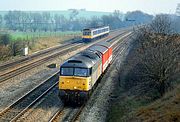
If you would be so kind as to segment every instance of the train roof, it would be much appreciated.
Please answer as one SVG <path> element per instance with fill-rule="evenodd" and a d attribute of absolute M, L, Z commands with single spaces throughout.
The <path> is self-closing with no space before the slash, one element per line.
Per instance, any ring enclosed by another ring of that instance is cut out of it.
<path fill-rule="evenodd" d="M 99 59 L 99 55 L 95 53 L 97 52 L 89 50 L 85 50 L 79 53 L 78 54 L 85 57 L 89 58 L 93 60 L 98 60 Z"/>
<path fill-rule="evenodd" d="M 62 67 L 74 67 L 87 68 L 91 68 L 100 58 L 93 52 L 86 50 L 84 51 L 79 53 L 69 59 L 65 63 L 60 66 Z"/>
<path fill-rule="evenodd" d="M 93 30 L 105 28 L 109 28 L 109 26 L 101 26 L 103 27 L 99 27 L 95 28 L 96 27 L 92 28 L 94 27 L 90 28 L 87 28 L 83 29 L 83 31 L 88 30 Z"/>
<path fill-rule="evenodd" d="M 107 42 L 106 42 L 99 42 L 93 45 L 99 45 L 109 48 L 113 46 L 109 43 Z"/>
<path fill-rule="evenodd" d="M 108 50 L 108 48 L 100 45 L 94 45 L 88 48 L 90 50 L 98 51 L 103 54 Z"/>
<path fill-rule="evenodd" d="M 100 59 L 102 56 L 102 55 L 99 51 L 95 50 L 91 50 L 90 48 L 87 48 L 86 51 L 91 52 L 92 52 L 98 56 Z"/>

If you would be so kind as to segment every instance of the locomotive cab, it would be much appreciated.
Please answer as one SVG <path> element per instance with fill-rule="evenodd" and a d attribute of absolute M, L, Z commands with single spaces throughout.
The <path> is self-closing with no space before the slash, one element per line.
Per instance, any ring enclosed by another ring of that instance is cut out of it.
<path fill-rule="evenodd" d="M 59 86 L 59 96 L 64 103 L 69 102 L 84 102 L 88 98 L 90 90 L 91 90 L 95 82 L 94 76 L 94 72 L 93 74 L 95 68 L 94 67 L 100 59 L 96 53 L 89 51 L 85 50 L 87 51 L 82 52 L 71 58 L 68 61 L 61 65 L 60 69 Z M 102 73 L 98 72 L 100 73 L 99 75 Z"/>
<path fill-rule="evenodd" d="M 91 29 L 83 29 L 83 33 L 82 37 L 83 41 L 84 41 L 87 42 L 85 41 L 90 41 L 92 36 L 91 31 Z"/>

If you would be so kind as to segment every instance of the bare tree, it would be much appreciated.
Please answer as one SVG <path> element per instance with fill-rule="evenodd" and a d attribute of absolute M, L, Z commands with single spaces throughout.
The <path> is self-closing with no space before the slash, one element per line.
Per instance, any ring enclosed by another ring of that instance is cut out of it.
<path fill-rule="evenodd" d="M 173 33 L 172 24 L 170 17 L 167 16 L 169 15 L 161 14 L 159 15 L 157 15 L 154 19 L 150 25 L 150 28 L 149 29 L 155 33 L 162 34 L 169 34 Z"/>
<path fill-rule="evenodd" d="M 157 16 L 152 23 L 148 26 L 142 28 L 142 27 L 137 31 L 135 32 L 137 33 L 136 40 L 139 45 L 137 54 L 136 55 L 140 63 L 141 67 L 136 74 L 144 78 L 154 84 L 155 88 L 156 87 L 160 94 L 162 96 L 170 85 L 171 85 L 173 79 L 179 75 L 179 71 L 180 67 L 179 68 L 180 48 L 180 39 L 178 35 L 176 35 L 172 34 L 171 24 L 169 19 L 165 16 Z"/>
<path fill-rule="evenodd" d="M 70 14 L 70 21 L 73 21 L 79 13 L 78 10 L 75 9 L 74 8 Z"/>
<path fill-rule="evenodd" d="M 142 44 L 142 47 L 140 48 L 139 55 L 138 55 L 141 62 L 141 64 L 143 68 L 144 69 L 139 71 L 141 72 L 139 72 L 141 76 L 151 79 L 155 84 L 158 89 L 159 92 L 162 96 L 165 92 L 167 86 L 168 87 L 170 84 L 170 82 L 174 75 L 177 75 L 179 68 L 178 69 L 179 53 L 179 43 L 175 42 L 178 40 L 174 36 L 170 37 L 163 37 L 165 38 L 160 37 L 156 39 L 152 39 L 155 41 L 152 43 L 146 43 Z"/>
<path fill-rule="evenodd" d="M 88 26 L 91 27 L 95 27 L 102 26 L 101 19 L 99 17 L 95 16 L 94 15 L 91 19 L 91 20 Z"/>
<path fill-rule="evenodd" d="M 121 65 L 121 67 L 117 66 L 117 76 L 116 78 L 119 82 L 119 86 L 126 91 L 132 90 L 134 94 L 138 94 L 147 96 L 152 99 L 156 99 L 159 97 L 163 96 L 166 91 L 173 87 L 174 84 L 179 81 L 180 71 L 180 62 L 179 64 L 180 58 L 180 35 L 173 34 L 168 32 L 172 32 L 169 25 L 170 23 L 167 24 L 168 21 L 164 19 L 164 21 L 156 17 L 150 25 L 141 26 L 137 29 L 134 30 L 134 34 L 132 43 L 128 54 Z M 164 31 L 158 31 L 162 29 Z"/>

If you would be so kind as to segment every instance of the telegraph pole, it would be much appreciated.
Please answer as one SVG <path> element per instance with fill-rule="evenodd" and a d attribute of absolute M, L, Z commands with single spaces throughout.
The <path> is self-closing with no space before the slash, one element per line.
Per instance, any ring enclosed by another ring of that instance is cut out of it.
<path fill-rule="evenodd" d="M 180 16 L 180 3 L 178 3 L 177 6 L 176 11 L 176 15 L 179 16 Z"/>

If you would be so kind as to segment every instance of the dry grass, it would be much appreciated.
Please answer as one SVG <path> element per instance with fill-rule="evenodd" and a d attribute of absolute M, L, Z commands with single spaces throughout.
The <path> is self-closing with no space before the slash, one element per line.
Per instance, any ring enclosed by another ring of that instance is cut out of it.
<path fill-rule="evenodd" d="M 50 36 L 34 38 L 33 39 L 28 41 L 29 42 L 24 42 L 29 45 L 29 54 L 31 54 L 35 52 L 40 51 L 44 49 L 49 48 L 55 46 L 61 45 L 62 43 L 66 43 L 66 42 L 79 40 L 81 38 L 80 35 L 81 34 L 65 34 L 67 35 L 54 36 Z M 21 57 L 21 55 L 13 56 L 11 56 L 13 55 L 9 53 L 11 53 L 10 48 L 9 46 L 0 46 L 0 64 L 2 64 L 7 61 L 15 60 Z M 26 41 L 28 40 L 23 40 Z"/>
<path fill-rule="evenodd" d="M 145 102 L 146 100 L 145 98 L 137 99 L 138 96 L 129 95 L 129 93 L 125 93 L 120 96 L 112 106 L 112 108 L 110 112 L 110 117 L 109 115 L 108 121 L 113 122 L 179 122 L 180 120 L 180 85 L 178 85 L 174 90 L 166 93 L 165 96 L 151 103 Z"/>
<path fill-rule="evenodd" d="M 117 86 L 117 89 L 123 89 L 125 83 L 128 87 L 121 91 L 117 91 L 116 95 L 117 94 L 118 98 L 113 101 L 112 106 L 112 107 L 108 116 L 108 121 L 113 122 L 179 122 L 180 120 L 180 86 L 179 73 L 177 73 L 177 76 L 173 79 L 172 80 L 172 85 L 174 86 L 174 90 L 172 90 L 168 92 L 161 98 L 155 97 L 159 94 L 151 87 L 144 88 L 141 86 L 146 86 L 140 82 L 136 85 L 132 84 L 136 81 L 136 78 L 133 76 L 137 76 L 131 73 L 127 76 L 128 73 L 138 62 L 135 57 L 134 50 L 131 50 L 127 57 L 127 64 L 129 65 L 125 65 L 121 66 L 121 72 L 118 72 L 120 77 L 116 78 L 117 79 L 121 78 L 120 79 L 119 84 L 122 86 L 120 87 Z M 137 68 L 133 68 L 136 69 L 131 71 L 137 71 Z M 179 38 L 178 43 L 180 40 L 180 36 Z M 127 82 L 129 81 L 134 81 L 132 82 Z M 129 78 L 130 80 L 127 79 Z"/>
<path fill-rule="evenodd" d="M 164 97 L 154 102 L 146 107 L 143 107 L 139 109 L 135 112 L 135 120 L 137 121 L 142 120 L 140 121 L 152 122 L 156 121 L 161 122 L 179 122 L 180 120 L 180 85 L 178 85 L 176 89 L 172 91 L 167 93 Z"/>
<path fill-rule="evenodd" d="M 45 37 L 39 38 L 30 43 L 30 47 L 29 52 L 30 54 L 34 52 L 38 51 L 51 47 L 59 45 L 61 45 L 63 42 L 70 41 L 75 38 L 79 38 L 77 37 L 72 36 L 74 35 L 66 35 L 68 36 L 54 37 Z"/>

